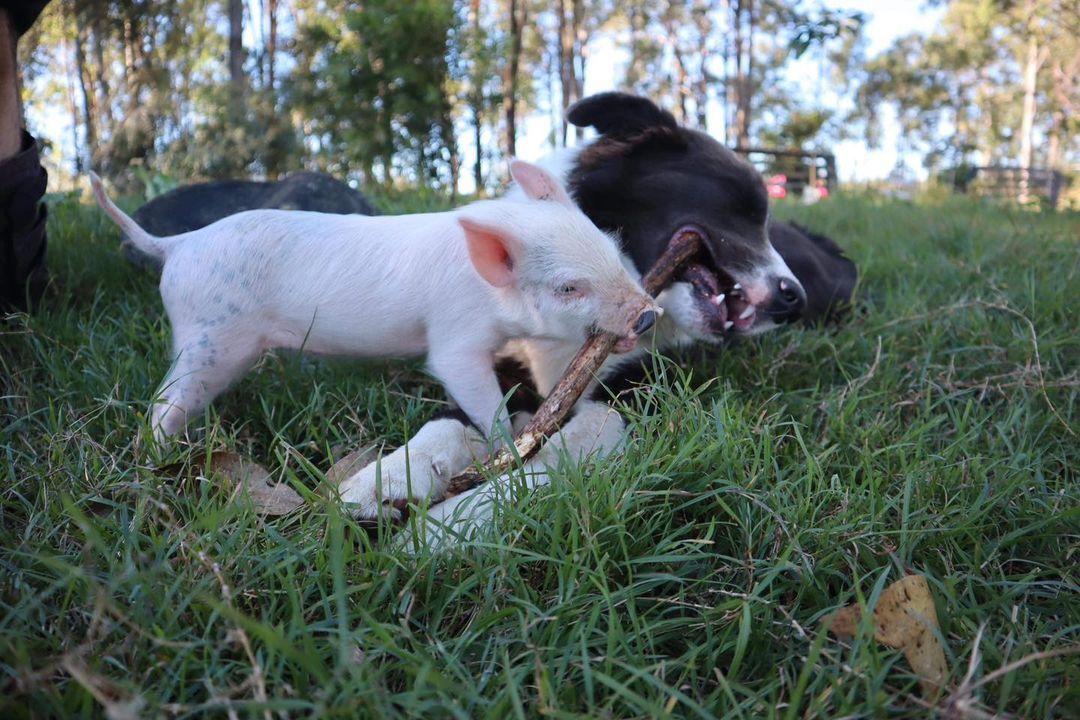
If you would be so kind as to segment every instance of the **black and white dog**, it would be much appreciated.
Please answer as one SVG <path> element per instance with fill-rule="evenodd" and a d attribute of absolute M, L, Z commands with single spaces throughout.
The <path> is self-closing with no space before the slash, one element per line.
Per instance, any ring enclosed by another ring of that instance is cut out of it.
<path fill-rule="evenodd" d="M 657 299 L 665 312 L 652 331 L 651 348 L 663 350 L 698 342 L 717 343 L 732 336 L 756 334 L 790 321 L 819 322 L 852 297 L 856 278 L 855 267 L 832 241 L 789 224 L 769 224 L 767 194 L 761 177 L 748 163 L 705 133 L 679 126 L 672 116 L 647 99 L 622 93 L 606 93 L 584 99 L 567 110 L 570 123 L 598 130 L 600 138 L 541 163 L 564 179 L 576 203 L 597 226 L 619 234 L 626 263 L 643 275 L 663 252 L 667 241 L 682 225 L 693 224 L 707 232 L 707 247 Z M 396 497 L 392 489 L 410 486 L 433 488 L 474 461 L 481 434 L 459 413 L 451 412 L 429 422 L 406 445 L 360 471 L 353 480 L 383 485 L 385 512 L 394 515 L 393 504 L 424 497 Z M 607 404 L 612 394 L 640 375 L 649 342 L 643 350 L 610 358 L 602 373 L 603 386 L 594 388 L 589 400 L 581 401 L 567 424 L 526 467 L 530 486 L 547 483 L 546 467 L 555 463 L 563 451 L 576 460 L 590 453 L 601 455 L 616 450 L 625 432 L 622 418 Z M 510 481 L 506 477 L 435 505 L 418 518 L 433 543 L 461 535 L 488 522 L 494 501 Z M 542 397 L 553 388 L 578 346 L 529 340 L 511 343 L 502 353 L 503 367 L 519 370 L 503 377 L 508 386 L 525 378 Z"/>

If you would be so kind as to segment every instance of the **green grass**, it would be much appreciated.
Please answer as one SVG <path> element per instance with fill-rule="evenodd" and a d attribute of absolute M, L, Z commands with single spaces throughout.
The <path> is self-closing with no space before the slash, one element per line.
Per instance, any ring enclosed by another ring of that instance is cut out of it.
<path fill-rule="evenodd" d="M 959 202 L 932 207 L 841 197 L 813 207 L 780 206 L 777 211 L 836 237 L 862 266 L 859 308 L 840 328 L 786 329 L 729 350 L 656 366 L 663 381 L 628 412 L 638 439 L 623 457 L 559 473 L 550 488 L 502 507 L 495 538 L 438 555 L 401 556 L 372 541 L 313 491 L 339 450 L 376 439 L 398 444 L 440 406 L 441 390 L 413 364 L 376 366 L 272 356 L 209 411 L 194 442 L 153 461 L 136 444 L 150 395 L 167 366 L 167 330 L 153 280 L 120 260 L 116 232 L 95 209 L 55 197 L 49 229 L 54 287 L 39 314 L 7 318 L 0 337 L 0 717 L 113 716 L 263 715 L 265 709 L 294 716 L 557 717 L 925 717 L 931 715 L 902 656 L 864 636 L 844 644 L 822 634 L 818 620 L 841 604 L 873 598 L 906 570 L 926 573 L 936 597 L 954 687 L 975 656 L 974 681 L 1012 661 L 1079 641 L 1080 432 L 1080 223 L 1075 216 L 1046 216 Z M 153 469 L 207 449 L 232 449 L 257 458 L 304 493 L 310 507 L 284 519 L 262 520 L 208 479 L 177 480 Z M 1034 718 L 1079 716 L 1080 672 L 1076 655 L 1037 659 L 980 686 L 970 699 L 984 710 Z"/>

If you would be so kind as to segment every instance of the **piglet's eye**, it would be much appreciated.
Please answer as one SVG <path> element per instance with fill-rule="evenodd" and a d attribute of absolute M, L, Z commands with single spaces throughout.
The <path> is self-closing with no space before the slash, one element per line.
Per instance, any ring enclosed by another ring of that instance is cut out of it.
<path fill-rule="evenodd" d="M 588 280 L 573 280 L 554 285 L 553 290 L 556 297 L 565 300 L 570 300 L 580 298 L 587 296 L 590 288 Z"/>

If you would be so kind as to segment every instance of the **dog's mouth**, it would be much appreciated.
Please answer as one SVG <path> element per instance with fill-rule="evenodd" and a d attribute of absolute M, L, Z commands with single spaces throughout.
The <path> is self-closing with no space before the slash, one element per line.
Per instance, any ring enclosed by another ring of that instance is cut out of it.
<path fill-rule="evenodd" d="M 747 299 L 742 286 L 723 270 L 712 268 L 698 261 L 690 264 L 681 272 L 680 280 L 689 283 L 693 289 L 694 299 L 706 323 L 708 331 L 714 334 L 724 334 L 749 331 L 757 320 L 757 307 Z"/>

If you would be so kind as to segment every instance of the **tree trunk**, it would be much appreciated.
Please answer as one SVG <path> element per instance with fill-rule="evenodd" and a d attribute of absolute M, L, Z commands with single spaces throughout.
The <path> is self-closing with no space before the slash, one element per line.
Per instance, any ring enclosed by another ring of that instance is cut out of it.
<path fill-rule="evenodd" d="M 108 120 L 110 116 L 109 108 L 112 100 L 110 85 L 107 78 L 107 71 L 104 53 L 105 40 L 103 36 L 104 32 L 100 16 L 95 16 L 92 27 L 93 33 L 93 47 L 95 63 L 97 102 L 97 107 L 103 110 L 98 115 L 98 129 L 100 130 L 104 121 Z"/>
<path fill-rule="evenodd" d="M 743 0 L 739 5 L 745 9 L 747 28 L 745 51 L 745 74 L 742 80 L 738 111 L 739 115 L 737 142 L 737 146 L 744 148 L 750 146 L 750 135 L 752 104 L 752 99 L 754 92 L 753 66 L 754 62 L 754 31 L 756 22 L 753 0 Z"/>
<path fill-rule="evenodd" d="M 517 88 L 520 59 L 522 51 L 522 38 L 523 30 L 527 17 L 527 11 L 524 6 L 524 0 L 510 0 L 510 29 L 511 47 L 509 60 L 507 64 L 504 79 L 504 90 L 503 107 L 506 126 L 506 147 L 508 156 L 513 158 L 516 154 L 516 124 Z"/>
<path fill-rule="evenodd" d="M 454 131 L 452 118 L 448 114 L 444 126 L 444 136 L 446 140 L 450 156 L 449 160 L 450 170 L 450 187 L 451 201 L 456 203 L 458 195 L 458 186 L 460 178 L 460 157 L 457 140 Z"/>
<path fill-rule="evenodd" d="M 130 95 L 134 96 L 135 54 L 135 41 L 133 25 L 130 18 L 125 18 L 123 22 L 124 46 L 124 84 Z M 137 102 L 137 98 L 129 97 L 129 105 L 134 106 Z"/>
<path fill-rule="evenodd" d="M 695 90 L 694 97 L 695 101 L 697 125 L 702 130 L 707 130 L 707 113 L 709 82 L 708 64 L 709 58 L 708 38 L 712 35 L 711 23 L 708 12 L 709 5 L 706 3 L 695 9 L 695 23 L 698 34 L 699 73 L 695 83 Z"/>
<path fill-rule="evenodd" d="M 76 158 L 73 170 L 75 174 L 79 174 L 81 171 L 79 159 L 81 155 L 79 151 L 79 144 L 78 129 L 80 122 L 80 114 L 75 97 L 75 92 L 71 76 L 75 74 L 70 66 L 71 58 L 71 54 L 67 47 L 67 39 L 65 36 L 62 40 L 64 52 L 64 59 L 66 67 L 66 83 L 68 106 L 72 121 L 71 125 L 73 146 Z"/>
<path fill-rule="evenodd" d="M 1036 99 L 1038 68 L 1038 41 L 1032 33 L 1028 39 L 1023 83 L 1024 89 L 1020 137 L 1021 145 L 1019 159 L 1020 167 L 1026 169 L 1031 167 L 1033 151 L 1033 131 L 1036 108 Z"/>
<path fill-rule="evenodd" d="M 236 125 L 242 122 L 244 113 L 244 100 L 245 80 L 243 68 L 244 62 L 244 50 L 242 41 L 243 21 L 243 0 L 228 0 L 229 26 L 229 67 L 231 87 L 230 112 L 232 122 Z"/>
<path fill-rule="evenodd" d="M 95 127 L 95 101 L 92 82 L 86 56 L 86 46 L 89 41 L 89 28 L 84 17 L 80 17 L 80 13 L 76 11 L 72 13 L 76 28 L 76 36 L 74 42 L 77 74 L 79 86 L 83 102 L 83 115 L 85 134 L 85 157 L 78 157 L 77 166 L 81 170 L 83 161 L 89 162 L 93 166 L 92 154 L 97 145 Z"/>
<path fill-rule="evenodd" d="M 628 7 L 629 41 L 629 60 L 626 75 L 626 81 L 629 89 L 635 90 L 643 74 L 638 67 L 640 62 L 639 25 L 642 12 L 635 4 Z"/>
<path fill-rule="evenodd" d="M 572 28 L 575 41 L 574 52 L 578 65 L 573 77 L 574 87 L 573 101 L 580 100 L 583 96 L 587 54 L 587 45 L 589 36 L 584 24 L 585 12 L 583 5 L 583 0 L 572 0 Z M 578 137 L 578 129 L 575 125 L 572 132 L 575 143 Z"/>
<path fill-rule="evenodd" d="M 735 0 L 733 4 L 734 14 L 734 49 L 736 69 L 735 90 L 735 145 L 739 148 L 749 147 L 750 135 L 752 100 L 754 91 L 753 72 L 754 46 L 754 28 L 756 23 L 753 0 Z"/>
<path fill-rule="evenodd" d="M 733 85 L 731 75 L 732 47 L 732 31 L 731 23 L 732 19 L 731 0 L 721 0 L 722 12 L 725 19 L 725 27 L 721 30 L 722 40 L 722 109 L 725 143 L 729 146 L 733 144 L 733 129 L 734 125 L 731 110 L 733 103 Z"/>
<path fill-rule="evenodd" d="M 1033 132 L 1036 109 L 1036 98 L 1038 73 L 1041 62 L 1038 40 L 1033 27 L 1033 19 L 1034 1 L 1028 0 L 1028 37 L 1023 79 L 1024 90 L 1020 134 L 1019 165 L 1021 169 L 1020 187 L 1018 200 L 1023 204 L 1031 200 L 1029 172 L 1033 163 Z"/>
<path fill-rule="evenodd" d="M 476 64 L 484 51 L 480 22 L 480 0 L 470 0 L 469 9 L 469 23 L 472 29 L 474 64 L 470 93 L 470 103 L 472 111 L 475 149 L 475 159 L 473 169 L 474 182 L 477 195 L 483 195 L 483 188 L 482 157 L 483 157 L 482 128 L 484 110 L 483 85 L 484 80 Z"/>
<path fill-rule="evenodd" d="M 685 124 L 688 118 L 687 99 L 689 92 L 689 76 L 679 42 L 676 19 L 673 15 L 674 11 L 670 8 L 664 22 L 668 37 L 667 41 L 672 50 L 673 57 L 675 62 L 675 90 L 678 100 L 678 121 Z"/>
<path fill-rule="evenodd" d="M 573 102 L 574 91 L 576 87 L 575 70 L 573 63 L 573 38 L 571 25 L 568 20 L 565 0 L 558 0 L 557 6 L 558 20 L 558 63 L 561 91 L 563 116 L 562 120 L 561 141 L 562 146 L 566 147 L 568 139 L 569 125 L 565 117 L 565 111 Z"/>
<path fill-rule="evenodd" d="M 268 42 L 266 50 L 267 54 L 268 86 L 270 89 L 274 89 L 275 79 L 275 64 L 277 45 L 277 15 L 279 0 L 266 0 L 266 10 L 268 18 L 269 32 Z"/>
<path fill-rule="evenodd" d="M 1061 155 L 1062 136 L 1062 129 L 1065 124 L 1065 114 L 1062 110 L 1058 109 L 1052 113 L 1052 123 L 1048 132 L 1046 166 L 1050 171 L 1062 169 Z"/>
<path fill-rule="evenodd" d="M 479 100 L 474 100 L 473 107 L 474 142 L 475 146 L 475 159 L 473 169 L 474 181 L 477 195 L 483 195 L 484 189 L 482 166 L 483 145 L 482 142 L 482 110 Z"/>
<path fill-rule="evenodd" d="M 733 103 L 734 115 L 731 135 L 735 145 L 739 147 L 742 138 L 745 118 L 743 116 L 743 101 L 745 76 L 744 61 L 744 46 L 742 17 L 743 11 L 742 0 L 732 0 L 733 42 L 732 50 L 735 69 L 735 76 L 733 86 Z"/>

